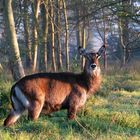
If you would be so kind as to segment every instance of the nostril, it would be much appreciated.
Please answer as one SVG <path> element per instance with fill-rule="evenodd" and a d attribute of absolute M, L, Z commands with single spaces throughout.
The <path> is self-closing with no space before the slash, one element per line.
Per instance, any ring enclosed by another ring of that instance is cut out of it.
<path fill-rule="evenodd" d="M 91 68 L 94 69 L 96 66 L 96 64 L 91 64 Z"/>

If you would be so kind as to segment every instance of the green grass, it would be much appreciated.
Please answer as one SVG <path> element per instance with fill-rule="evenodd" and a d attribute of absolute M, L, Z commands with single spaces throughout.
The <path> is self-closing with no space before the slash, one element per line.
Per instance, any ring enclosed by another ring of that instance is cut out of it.
<path fill-rule="evenodd" d="M 41 115 L 37 122 L 29 121 L 27 119 L 26 113 L 21 117 L 15 125 L 8 128 L 3 127 L 3 122 L 10 109 L 9 92 L 12 84 L 11 80 L 0 76 L 0 98 L 2 101 L 2 106 L 0 106 L 0 139 L 3 140 L 47 140 L 91 140 L 95 139 L 100 140 L 140 140 L 140 74 L 135 72 L 114 72 L 104 75 L 103 79 L 103 83 L 99 92 L 94 96 L 88 100 L 85 106 L 77 116 L 77 119 L 73 121 L 68 121 L 66 117 L 67 112 L 65 110 L 57 112 L 52 114 L 52 118 L 44 115 Z"/>

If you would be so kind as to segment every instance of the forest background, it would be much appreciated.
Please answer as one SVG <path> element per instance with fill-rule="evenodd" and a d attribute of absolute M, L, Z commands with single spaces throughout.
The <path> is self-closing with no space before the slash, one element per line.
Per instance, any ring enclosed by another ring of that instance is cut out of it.
<path fill-rule="evenodd" d="M 140 137 L 140 84 L 140 1 L 138 0 L 75 0 L 0 0 L 0 126 L 0 139 L 35 139 L 38 137 L 38 139 L 96 139 L 139 139 Z M 79 115 L 77 122 L 75 121 L 67 122 L 64 116 L 65 112 L 58 112 L 51 118 L 42 115 L 37 123 L 28 121 L 24 115 L 19 122 L 19 123 L 11 128 L 4 128 L 2 125 L 4 119 L 10 108 L 9 94 L 10 88 L 15 81 L 26 75 L 38 72 L 51 72 L 66 71 L 79 72 L 83 69 L 84 63 L 84 59 L 80 57 L 77 50 L 79 46 L 86 47 L 91 46 L 97 51 L 102 44 L 106 44 L 106 51 L 100 60 L 103 77 L 103 83 L 99 92 L 87 102 L 86 106 Z"/>

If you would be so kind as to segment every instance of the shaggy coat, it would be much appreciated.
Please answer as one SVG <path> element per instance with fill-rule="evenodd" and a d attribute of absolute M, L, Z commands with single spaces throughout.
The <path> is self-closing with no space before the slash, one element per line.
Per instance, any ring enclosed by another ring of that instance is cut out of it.
<path fill-rule="evenodd" d="M 68 118 L 70 119 L 74 119 L 78 110 L 84 105 L 88 97 L 89 97 L 96 92 L 99 88 L 101 84 L 101 79 L 100 68 L 98 60 L 99 57 L 103 51 L 102 51 L 104 47 L 103 45 L 98 52 L 99 53 L 86 53 L 85 49 L 80 48 L 79 50 L 82 55 L 86 58 L 86 61 L 83 72 L 79 74 L 65 72 L 61 73 L 39 73 L 26 76 L 21 79 L 16 83 L 15 83 L 11 89 L 11 96 L 12 108 L 10 113 L 4 122 L 4 125 L 7 126 L 14 124 L 21 115 L 25 110 L 28 110 L 28 118 L 34 120 L 38 119 L 40 113 L 50 114 L 51 113 L 57 111 L 61 109 L 67 109 L 68 111 Z"/>

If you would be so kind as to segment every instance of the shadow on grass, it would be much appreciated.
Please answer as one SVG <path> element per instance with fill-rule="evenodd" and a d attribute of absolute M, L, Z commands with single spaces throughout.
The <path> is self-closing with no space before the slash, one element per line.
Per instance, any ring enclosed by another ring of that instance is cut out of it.
<path fill-rule="evenodd" d="M 121 125 L 115 123 L 111 123 L 111 121 L 109 120 L 104 120 L 100 118 L 97 116 L 93 118 L 91 116 L 91 118 L 87 116 L 77 117 L 77 119 L 80 124 L 80 126 L 75 120 L 71 121 L 69 121 L 65 118 L 67 117 L 61 117 L 64 116 L 63 113 L 59 112 L 60 113 L 56 113 L 53 117 L 49 118 L 49 117 L 42 115 L 41 116 L 37 122 L 29 121 L 24 116 L 18 121 L 16 125 L 13 126 L 8 128 L 0 127 L 1 130 L 12 134 L 15 133 L 32 133 L 36 135 L 38 135 L 41 133 L 45 133 L 46 136 L 51 137 L 52 137 L 53 134 L 55 139 L 55 135 L 59 135 L 62 137 L 67 137 L 70 133 L 74 136 L 75 134 L 80 135 L 84 138 L 88 138 L 92 137 L 86 132 L 88 131 L 89 133 L 95 135 L 93 136 L 97 137 L 100 135 L 105 135 L 109 133 L 114 133 L 116 134 L 129 136 L 140 135 L 140 127 L 138 128 L 133 128 L 125 126 L 121 126 Z M 86 128 L 87 131 L 85 131 Z M 84 127 L 85 129 L 82 128 Z"/>
<path fill-rule="evenodd" d="M 8 115 L 7 109 L 3 108 L 5 107 L 0 107 L 0 119 L 2 119 L 6 118 L 6 115 Z"/>

